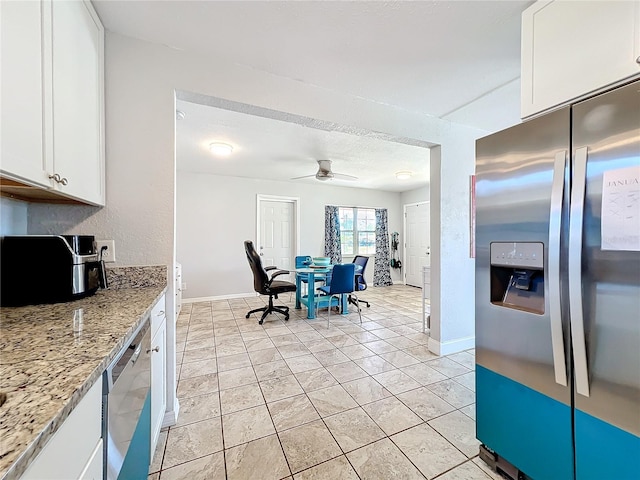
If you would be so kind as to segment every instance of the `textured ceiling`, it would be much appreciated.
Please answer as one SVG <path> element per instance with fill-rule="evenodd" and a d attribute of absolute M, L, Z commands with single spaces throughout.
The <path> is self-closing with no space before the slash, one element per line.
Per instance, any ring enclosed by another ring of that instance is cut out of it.
<path fill-rule="evenodd" d="M 178 49 L 197 52 L 214 60 L 243 65 L 281 77 L 458 123 L 493 132 L 519 122 L 520 70 L 520 31 L 521 13 L 532 1 L 335 1 L 140 1 L 94 0 L 94 4 L 107 30 Z M 315 173 L 317 157 L 332 157 L 335 171 L 347 173 L 366 157 L 353 158 L 352 151 L 357 145 L 370 160 L 366 173 L 360 170 L 363 186 L 382 185 L 382 177 L 389 174 L 389 157 L 415 161 L 410 153 L 397 151 L 404 145 L 365 144 L 363 137 L 345 140 L 344 135 L 307 131 L 298 125 L 265 125 L 269 120 L 262 119 L 255 138 L 250 138 L 251 119 L 242 120 L 234 112 L 212 112 L 207 125 L 193 126 L 194 131 L 186 132 L 190 119 L 180 127 L 181 134 L 192 139 L 228 134 L 235 128 L 236 143 L 244 145 L 244 155 L 259 145 L 270 150 L 271 166 L 265 170 L 280 178 L 288 177 L 288 173 L 277 171 L 282 166 L 301 175 Z M 288 142 L 287 151 L 280 150 L 259 135 L 265 129 L 279 131 L 297 140 Z M 205 158 L 196 157 L 179 163 L 179 168 L 205 169 Z M 195 145 L 183 150 L 201 154 Z M 221 171 L 235 174 L 227 164 Z M 374 155 L 374 145 L 381 150 L 379 155 Z M 256 158 L 265 154 L 254 151 Z"/>

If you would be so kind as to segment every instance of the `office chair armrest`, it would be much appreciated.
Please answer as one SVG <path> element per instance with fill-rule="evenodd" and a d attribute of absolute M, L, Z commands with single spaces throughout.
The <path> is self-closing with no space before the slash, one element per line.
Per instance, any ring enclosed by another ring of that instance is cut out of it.
<path fill-rule="evenodd" d="M 276 266 L 268 266 L 263 268 L 265 269 L 263 270 L 268 271 L 273 270 L 279 268 Z"/>
<path fill-rule="evenodd" d="M 276 270 L 271 276 L 269 282 L 270 283 L 278 276 L 291 273 L 287 270 Z"/>

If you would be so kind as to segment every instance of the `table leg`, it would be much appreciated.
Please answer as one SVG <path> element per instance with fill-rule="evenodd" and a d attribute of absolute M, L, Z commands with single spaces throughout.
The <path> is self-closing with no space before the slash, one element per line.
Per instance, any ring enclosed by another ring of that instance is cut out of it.
<path fill-rule="evenodd" d="M 296 273 L 296 289 L 295 304 L 295 308 L 297 309 L 301 309 L 301 304 L 300 300 L 301 296 L 301 281 L 300 274 Z"/>
<path fill-rule="evenodd" d="M 308 290 L 307 295 L 308 303 L 307 308 L 308 306 L 308 312 L 307 319 L 315 319 L 315 277 L 314 273 L 308 273 Z"/>

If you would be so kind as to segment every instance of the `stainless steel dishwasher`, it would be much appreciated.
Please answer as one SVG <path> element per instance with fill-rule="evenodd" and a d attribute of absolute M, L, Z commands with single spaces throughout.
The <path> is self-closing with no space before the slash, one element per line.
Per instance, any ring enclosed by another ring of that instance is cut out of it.
<path fill-rule="evenodd" d="M 147 478 L 150 461 L 150 327 L 148 318 L 135 334 L 133 339 L 118 355 L 105 372 L 103 378 L 103 429 L 105 466 L 103 470 L 105 480 L 142 480 Z"/>

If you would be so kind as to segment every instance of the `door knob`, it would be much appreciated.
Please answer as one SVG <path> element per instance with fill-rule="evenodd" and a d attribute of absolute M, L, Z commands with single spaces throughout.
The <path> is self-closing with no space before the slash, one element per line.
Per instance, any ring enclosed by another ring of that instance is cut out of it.
<path fill-rule="evenodd" d="M 263 255 L 262 251 L 259 255 L 262 256 L 263 256 Z"/>

